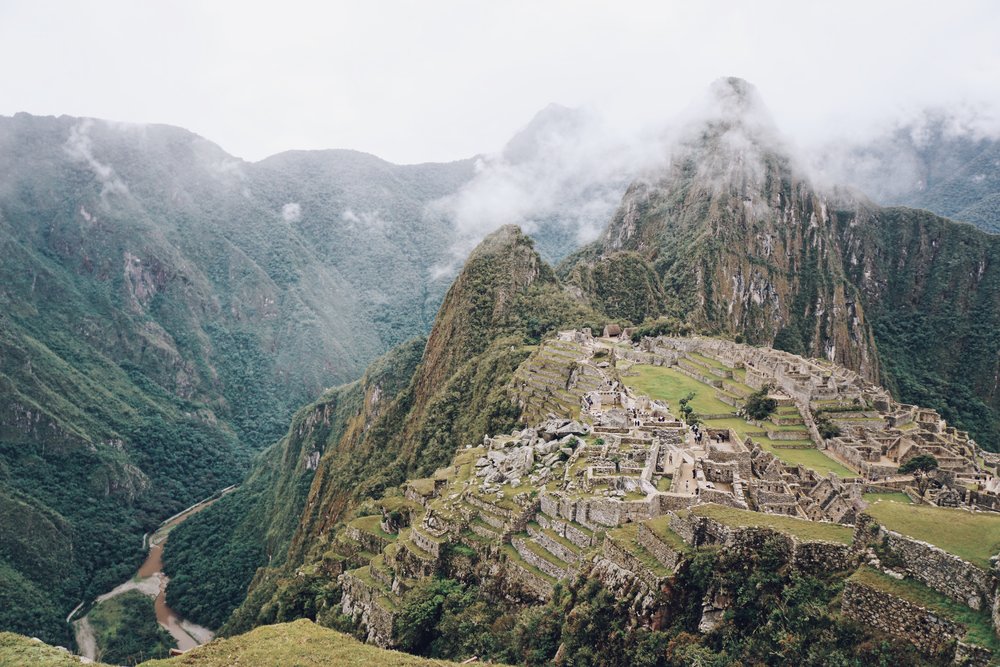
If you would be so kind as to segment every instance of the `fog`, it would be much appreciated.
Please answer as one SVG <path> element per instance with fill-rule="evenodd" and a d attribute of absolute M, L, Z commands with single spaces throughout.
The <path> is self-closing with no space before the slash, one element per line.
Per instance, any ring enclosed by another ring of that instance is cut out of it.
<path fill-rule="evenodd" d="M 179 125 L 211 139 L 233 154 L 253 161 L 289 148 L 353 148 L 399 163 L 450 160 L 499 151 L 515 132 L 549 103 L 590 110 L 621 135 L 656 125 L 678 112 L 716 77 L 734 75 L 753 81 L 772 110 L 778 126 L 799 144 L 812 144 L 841 131 L 854 131 L 932 106 L 997 107 L 1000 96 L 1000 5 L 989 1 L 792 3 L 788 2 L 481 2 L 452 1 L 347 3 L 214 1 L 178 0 L 167 3 L 138 3 L 127 0 L 6 0 L 0 4 L 0 113 L 62 114 Z"/>
<path fill-rule="evenodd" d="M 891 201 L 926 176 L 917 152 L 928 136 L 1000 136 L 1000 5 L 989 1 L 929 2 L 697 2 L 473 2 L 281 3 L 179 0 L 168 3 L 8 0 L 0 4 L 0 113 L 64 114 L 134 123 L 162 122 L 195 131 L 236 156 L 253 161 L 287 149 L 349 148 L 369 152 L 398 164 L 476 158 L 476 176 L 459 191 L 428 206 L 425 215 L 448 217 L 456 226 L 451 260 L 435 268 L 437 275 L 449 274 L 479 239 L 503 223 L 518 223 L 530 234 L 544 229 L 577 246 L 596 238 L 613 213 L 627 184 L 662 169 L 692 126 L 732 116 L 739 101 L 711 94 L 710 83 L 730 75 L 752 82 L 752 112 L 723 137 L 732 151 L 746 154 L 763 133 L 786 150 L 818 184 L 861 183 L 879 200 Z M 90 152 L 89 124 L 81 123 L 65 149 L 90 166 L 108 194 L 124 190 L 125 184 Z M 344 226 L 382 224 L 377 216 L 347 211 Z M 281 219 L 292 223 L 303 215 L 299 203 L 289 202 L 280 210 Z"/>

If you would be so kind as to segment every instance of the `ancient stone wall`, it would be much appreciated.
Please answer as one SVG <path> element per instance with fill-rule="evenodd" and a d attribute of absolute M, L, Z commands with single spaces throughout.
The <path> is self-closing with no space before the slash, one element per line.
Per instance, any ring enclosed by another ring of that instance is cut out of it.
<path fill-rule="evenodd" d="M 426 552 L 432 555 L 436 559 L 440 557 L 441 542 L 436 540 L 431 536 L 424 533 L 418 526 L 413 526 L 410 530 L 409 536 L 414 545 Z"/>
<path fill-rule="evenodd" d="M 844 588 L 842 608 L 844 614 L 864 625 L 911 642 L 922 652 L 928 655 L 949 658 L 954 655 L 956 642 L 966 633 L 964 627 L 924 608 L 901 598 L 850 579 Z"/>
<path fill-rule="evenodd" d="M 390 542 L 390 540 L 360 529 L 357 527 L 348 525 L 345 531 L 346 536 L 360 545 L 362 550 L 373 553 L 380 553 Z"/>
<path fill-rule="evenodd" d="M 527 527 L 528 534 L 539 544 L 545 549 L 560 559 L 568 563 L 572 563 L 578 560 L 577 553 L 551 537 L 542 530 L 529 523 Z"/>
<path fill-rule="evenodd" d="M 657 534 L 644 524 L 641 524 L 638 531 L 637 539 L 640 544 L 648 551 L 665 567 L 673 570 L 684 555 L 662 540 Z"/>
<path fill-rule="evenodd" d="M 503 582 L 507 596 L 517 601 L 525 599 L 544 602 L 552 596 L 553 586 L 543 577 L 512 561 L 507 560 L 503 568 L 498 574 L 498 578 Z"/>
<path fill-rule="evenodd" d="M 339 576 L 338 581 L 342 588 L 342 613 L 350 617 L 357 623 L 364 625 L 368 629 L 367 642 L 385 648 L 391 647 L 393 643 L 392 632 L 395 614 L 377 599 L 381 594 L 361 579 L 348 572 Z"/>
<path fill-rule="evenodd" d="M 624 548 L 612 539 L 606 538 L 603 545 L 603 556 L 623 569 L 632 573 L 650 589 L 657 589 L 661 580 L 630 551 Z"/>
<path fill-rule="evenodd" d="M 556 579 L 560 579 L 568 576 L 569 571 L 553 563 L 531 550 L 525 539 L 518 537 L 514 537 L 511 542 L 523 560 L 548 575 Z"/>
<path fill-rule="evenodd" d="M 883 529 L 882 535 L 887 547 L 904 562 L 906 572 L 929 587 L 957 601 L 977 610 L 992 608 L 996 585 L 995 577 L 978 567 L 960 558 L 929 544 Z"/>

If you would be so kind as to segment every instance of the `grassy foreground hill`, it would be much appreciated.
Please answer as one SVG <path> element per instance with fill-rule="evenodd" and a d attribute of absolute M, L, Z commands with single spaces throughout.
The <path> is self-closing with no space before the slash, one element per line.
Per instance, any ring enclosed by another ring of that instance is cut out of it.
<path fill-rule="evenodd" d="M 453 665 L 458 664 L 448 661 L 427 659 L 363 644 L 349 635 L 325 628 L 303 619 L 290 623 L 262 627 L 235 638 L 220 640 L 173 658 L 147 661 L 139 664 L 145 667 L 229 667 L 235 665 L 282 667 L 286 665 L 344 667 L 375 665 L 390 667 L 428 667 Z M 0 666 L 66 667 L 81 665 L 79 659 L 65 651 L 26 637 L 4 632 L 0 634 Z M 101 667 L 108 667 L 103 663 L 91 663 Z"/>

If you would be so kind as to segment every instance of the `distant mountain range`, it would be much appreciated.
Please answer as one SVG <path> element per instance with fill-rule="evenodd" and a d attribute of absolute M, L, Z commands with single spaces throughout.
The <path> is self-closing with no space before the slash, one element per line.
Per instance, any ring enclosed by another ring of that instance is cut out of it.
<path fill-rule="evenodd" d="M 249 164 L 184 129 L 62 117 L 0 117 L 0 525 L 0 626 L 60 643 L 68 640 L 64 617 L 72 607 L 128 577 L 141 557 L 142 536 L 162 518 L 244 477 L 253 455 L 275 442 L 251 473 L 258 492 L 250 535 L 266 530 L 267 556 L 310 547 L 310 539 L 291 540 L 314 470 L 299 457 L 346 440 L 345 456 L 319 466 L 325 484 L 314 507 L 334 516 L 358 489 L 376 490 L 447 460 L 461 436 L 508 421 L 514 409 L 489 392 L 516 365 L 504 337 L 535 341 L 555 325 L 667 319 L 701 330 L 837 360 L 889 385 L 901 399 L 935 407 L 990 448 L 1000 444 L 998 362 L 1000 238 L 922 211 L 881 207 L 855 190 L 816 188 L 787 152 L 748 83 L 726 79 L 714 88 L 716 114 L 706 124 L 681 129 L 680 149 L 665 166 L 603 138 L 587 114 L 555 106 L 545 109 L 499 153 L 446 164 L 397 165 L 354 151 L 292 151 Z M 845 179 L 883 202 L 908 203 L 996 229 L 997 143 L 949 134 L 942 125 L 923 139 L 905 131 L 847 152 Z M 343 424 L 371 394 L 389 388 L 401 399 L 387 425 L 406 426 L 391 436 Z M 438 333 L 422 346 L 452 279 L 476 242 L 507 223 L 519 223 L 535 242 L 508 228 L 480 251 L 438 316 Z M 490 414 L 470 414 L 458 401 L 470 391 L 490 404 Z M 395 349 L 363 382 L 322 394 L 326 388 L 358 380 L 374 358 Z M 337 423 L 319 436 L 304 425 L 308 411 Z M 240 600 L 205 607 L 213 621 Z M 485 302 L 495 303 L 492 319 L 471 321 Z M 372 465 L 353 467 L 355 452 L 364 452 Z M 261 564 L 261 543 L 246 563 Z M 314 511 L 304 525 L 326 525 Z M 899 153 L 913 157 L 901 175 Z"/>

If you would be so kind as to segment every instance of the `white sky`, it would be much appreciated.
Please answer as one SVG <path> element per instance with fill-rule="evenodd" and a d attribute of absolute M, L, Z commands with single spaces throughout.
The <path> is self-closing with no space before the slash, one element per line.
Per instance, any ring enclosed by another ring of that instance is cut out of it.
<path fill-rule="evenodd" d="M 783 130 L 801 142 L 929 105 L 971 104 L 993 110 L 1000 108 L 1000 3 L 988 1 L 814 2 L 621 2 L 480 0 L 388 2 L 353 0 L 347 2 L 157 1 L 0 0 L 0 113 L 62 114 L 179 125 L 201 134 L 236 155 L 253 160 L 290 148 L 355 148 L 398 162 L 443 161 L 496 150 L 548 102 L 593 107 L 622 130 L 667 119 L 721 75 L 738 75 L 755 83 Z"/>

